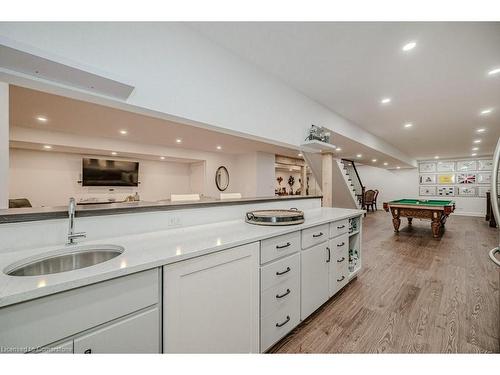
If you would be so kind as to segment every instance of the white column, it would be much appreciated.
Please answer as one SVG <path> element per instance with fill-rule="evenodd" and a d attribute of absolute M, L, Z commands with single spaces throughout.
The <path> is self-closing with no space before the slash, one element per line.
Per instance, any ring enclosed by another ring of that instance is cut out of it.
<path fill-rule="evenodd" d="M 322 153 L 322 192 L 323 198 L 322 202 L 324 207 L 333 207 L 333 156 L 331 153 Z"/>
<path fill-rule="evenodd" d="M 9 84 L 0 81 L 0 209 L 8 208 L 9 186 L 9 108 Z"/>

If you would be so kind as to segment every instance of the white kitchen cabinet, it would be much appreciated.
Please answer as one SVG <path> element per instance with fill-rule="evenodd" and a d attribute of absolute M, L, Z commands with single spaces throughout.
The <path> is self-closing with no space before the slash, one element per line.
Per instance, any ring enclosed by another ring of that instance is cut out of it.
<path fill-rule="evenodd" d="M 328 246 L 328 242 L 326 242 L 301 252 L 301 319 L 303 320 L 307 317 L 325 302 L 326 302 L 329 296 L 329 270 L 332 257 L 331 251 Z"/>
<path fill-rule="evenodd" d="M 74 339 L 74 353 L 84 354 L 103 353 L 160 353 L 160 319 L 158 306 L 141 312 L 136 313 L 113 322 Z"/>
<path fill-rule="evenodd" d="M 349 280 L 348 270 L 349 254 L 349 238 L 348 233 L 329 240 L 329 247 L 331 250 L 332 258 L 329 264 L 329 297 L 331 297 L 335 294 L 347 284 Z"/>
<path fill-rule="evenodd" d="M 259 351 L 259 242 L 249 244 L 169 265 L 164 267 L 163 330 L 164 352 L 169 353 L 246 353 Z"/>

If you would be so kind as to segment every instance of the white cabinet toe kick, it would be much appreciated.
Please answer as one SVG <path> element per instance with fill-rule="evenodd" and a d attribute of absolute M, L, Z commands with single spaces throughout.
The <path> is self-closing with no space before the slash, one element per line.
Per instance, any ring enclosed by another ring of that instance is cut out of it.
<path fill-rule="evenodd" d="M 360 271 L 362 258 L 361 239 L 362 215 L 354 212 L 352 217 L 328 222 L 231 248 L 101 282 L 0 308 L 0 347 L 2 352 L 103 353 L 250 353 L 266 352 L 346 285 Z"/>

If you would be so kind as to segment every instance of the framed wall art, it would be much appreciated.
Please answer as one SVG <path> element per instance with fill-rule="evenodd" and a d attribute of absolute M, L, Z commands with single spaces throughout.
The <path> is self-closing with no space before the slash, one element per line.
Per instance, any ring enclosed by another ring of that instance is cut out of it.
<path fill-rule="evenodd" d="M 468 160 L 466 161 L 458 161 L 457 164 L 457 169 L 456 167 L 457 172 L 466 171 L 475 171 L 477 167 L 477 164 L 475 160 Z"/>
<path fill-rule="evenodd" d="M 461 186 L 459 187 L 458 188 L 458 195 L 461 196 L 475 196 L 476 194 L 476 188 L 474 187 L 465 186 Z"/>
<path fill-rule="evenodd" d="M 478 173 L 477 176 L 477 182 L 481 184 L 491 184 L 491 173 Z"/>
<path fill-rule="evenodd" d="M 455 162 L 451 161 L 441 161 L 437 163 L 437 172 L 454 172 L 455 170 Z"/>
<path fill-rule="evenodd" d="M 479 160 L 478 163 L 478 170 L 483 171 L 488 171 L 492 170 L 493 165 L 493 161 L 491 160 Z"/>
<path fill-rule="evenodd" d="M 419 171 L 423 173 L 429 173 L 436 172 L 436 163 L 432 162 L 424 162 L 419 164 Z"/>
<path fill-rule="evenodd" d="M 435 196 L 436 194 L 436 187 L 434 186 L 421 186 L 419 192 L 420 195 L 423 196 Z"/>
<path fill-rule="evenodd" d="M 436 184 L 436 175 L 430 174 L 429 175 L 421 174 L 419 180 L 421 185 L 422 184 Z"/>
<path fill-rule="evenodd" d="M 440 196 L 455 196 L 455 187 L 451 186 L 439 186 L 437 189 L 437 195 Z"/>
<path fill-rule="evenodd" d="M 454 184 L 455 182 L 455 175 L 453 174 L 442 174 L 438 175 L 438 183 L 441 184 Z"/>
<path fill-rule="evenodd" d="M 457 174 L 457 183 L 460 184 L 472 184 L 476 183 L 476 174 L 466 173 L 461 173 Z"/>

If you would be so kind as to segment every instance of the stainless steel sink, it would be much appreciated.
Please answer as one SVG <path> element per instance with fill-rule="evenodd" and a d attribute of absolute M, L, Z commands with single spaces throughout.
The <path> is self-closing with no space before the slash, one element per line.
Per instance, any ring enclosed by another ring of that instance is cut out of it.
<path fill-rule="evenodd" d="M 100 246 L 81 246 L 62 249 L 43 255 L 39 257 L 31 258 L 18 262 L 6 268 L 4 272 L 8 275 L 13 276 L 37 276 L 65 272 L 88 267 L 110 260 L 122 254 L 125 250 L 123 247 L 114 245 L 102 245 Z"/>

